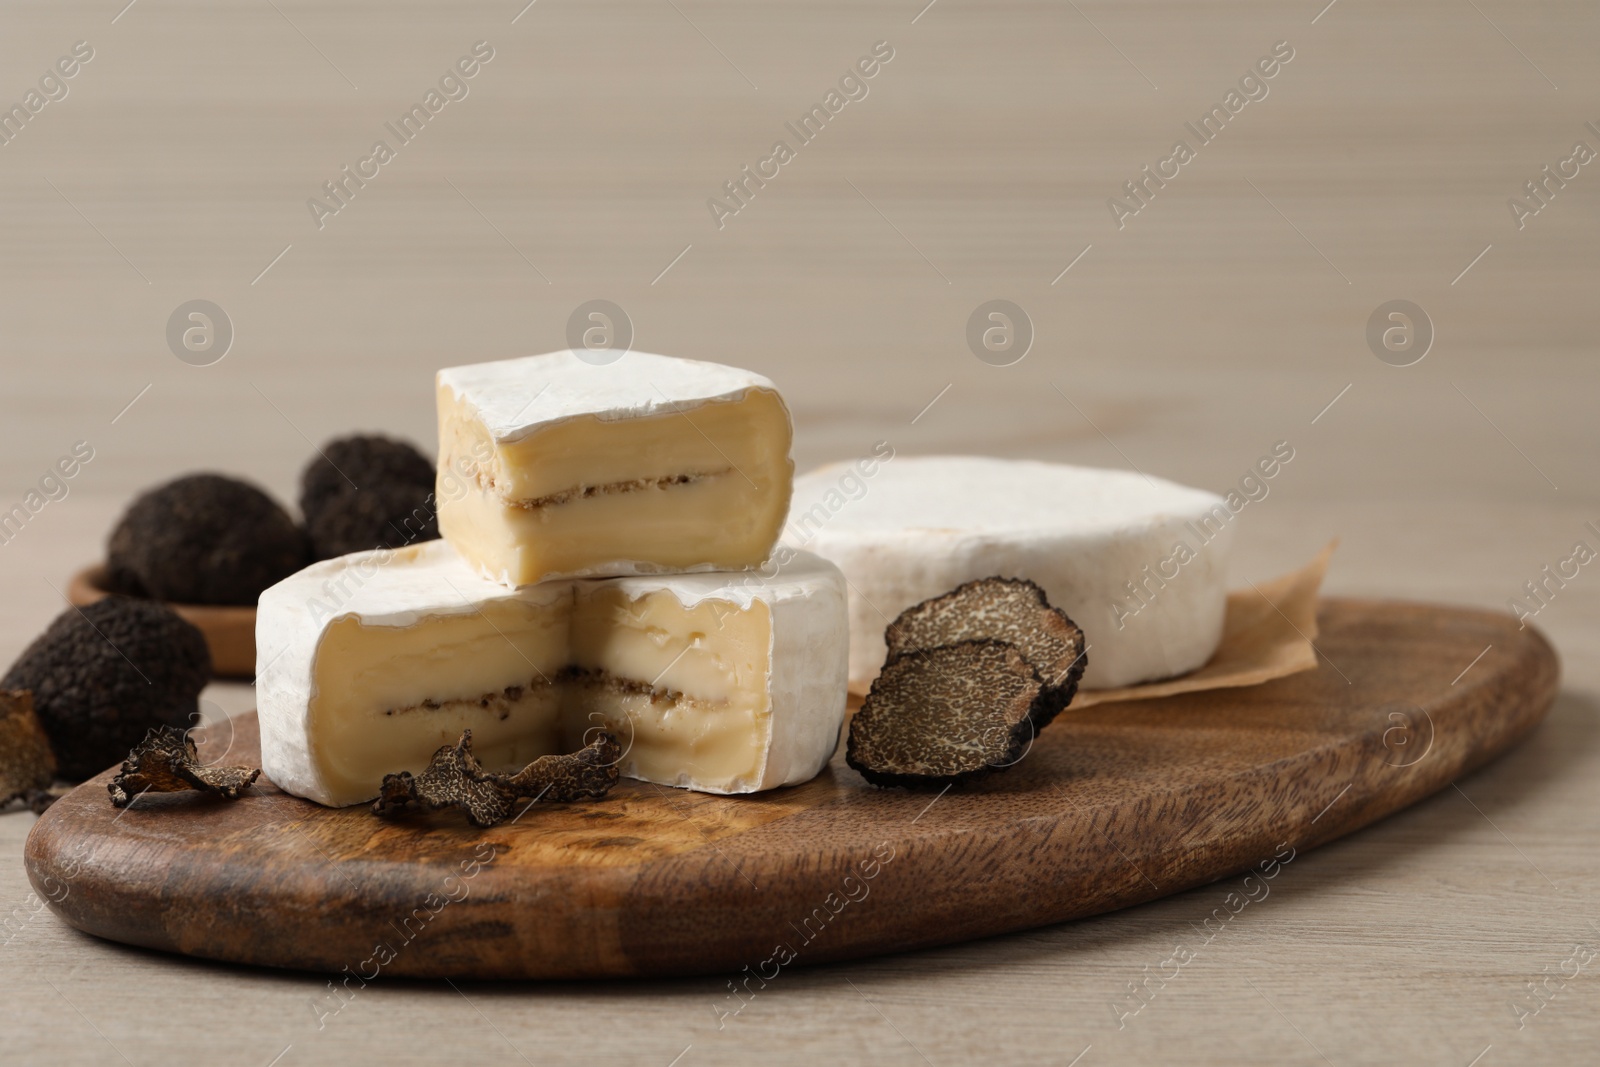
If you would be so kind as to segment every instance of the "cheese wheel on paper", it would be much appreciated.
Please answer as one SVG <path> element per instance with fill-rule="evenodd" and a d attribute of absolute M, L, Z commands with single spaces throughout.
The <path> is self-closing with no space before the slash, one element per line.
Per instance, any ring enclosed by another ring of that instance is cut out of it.
<path fill-rule="evenodd" d="M 1220 496 L 1136 473 L 1033 461 L 963 456 L 895 456 L 888 459 L 826 466 L 797 478 L 784 541 L 832 560 L 850 583 L 850 686 L 863 692 L 885 663 L 884 629 L 905 609 L 975 579 L 993 576 L 1031 579 L 1083 629 L 1088 647 L 1083 687 L 1109 688 L 1174 676 L 1205 664 L 1220 643 L 1226 600 L 1226 570 L 1233 534 L 1233 516 Z"/>
<path fill-rule="evenodd" d="M 264 772 L 281 789 L 326 805 L 348 805 L 375 798 L 385 773 L 424 770 L 434 751 L 472 729 L 474 755 L 490 770 L 517 769 L 540 755 L 576 751 L 598 727 L 612 730 L 624 750 L 618 767 L 627 777 L 714 793 L 753 792 L 806 781 L 820 772 L 835 750 L 845 712 L 848 645 L 844 580 L 836 567 L 808 553 L 786 553 L 784 566 L 748 571 L 553 581 L 515 589 L 484 579 L 441 540 L 400 549 L 365 552 L 317 563 L 263 592 L 257 616 L 257 683 Z"/>
<path fill-rule="evenodd" d="M 550 577 L 751 568 L 765 561 L 775 543 L 789 503 L 793 474 L 790 414 L 771 380 L 742 369 L 639 352 L 609 351 L 551 354 L 450 368 L 437 372 L 439 471 L 436 495 L 440 532 L 479 573 L 508 585 L 529 584 Z"/>

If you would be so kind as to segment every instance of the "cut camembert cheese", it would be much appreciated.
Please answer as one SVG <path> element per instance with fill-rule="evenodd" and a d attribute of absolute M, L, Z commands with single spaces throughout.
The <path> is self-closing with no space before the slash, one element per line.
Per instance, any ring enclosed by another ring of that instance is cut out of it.
<path fill-rule="evenodd" d="M 471 728 L 476 757 L 490 770 L 517 768 L 540 755 L 576 750 L 600 727 L 613 732 L 624 749 L 619 766 L 624 776 L 715 793 L 751 792 L 807 781 L 821 770 L 835 750 L 845 711 L 847 656 L 845 582 L 836 567 L 808 553 L 785 553 L 761 570 L 555 581 L 514 589 L 481 577 L 442 540 L 394 551 L 378 550 L 317 563 L 263 592 L 257 617 L 258 692 L 264 772 L 280 788 L 323 804 L 342 806 L 374 798 L 385 773 L 422 770 L 435 750 Z"/>
<path fill-rule="evenodd" d="M 440 531 L 481 574 L 512 586 L 552 577 L 751 568 L 767 559 L 786 515 L 792 483 L 791 422 L 787 408 L 771 380 L 738 368 L 637 352 L 565 352 L 450 368 L 438 372 L 439 475 L 436 493 Z"/>

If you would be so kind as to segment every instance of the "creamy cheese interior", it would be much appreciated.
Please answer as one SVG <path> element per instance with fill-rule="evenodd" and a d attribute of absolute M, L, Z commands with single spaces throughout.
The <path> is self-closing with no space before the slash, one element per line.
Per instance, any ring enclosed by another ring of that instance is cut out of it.
<path fill-rule="evenodd" d="M 371 626 L 349 616 L 330 623 L 316 651 L 308 723 L 311 755 L 335 804 L 353 804 L 374 796 L 385 773 L 422 770 L 438 747 L 455 742 L 464 727 L 473 730 L 473 753 L 492 771 L 520 767 L 540 755 L 576 750 L 594 728 L 608 728 L 624 746 L 621 773 L 644 780 L 728 792 L 751 790 L 760 783 L 771 735 L 770 673 L 771 611 L 761 600 L 742 607 L 726 600 L 706 599 L 688 608 L 668 590 L 631 597 L 615 586 L 578 586 L 543 604 L 509 598 L 483 603 L 472 614 L 427 615 L 406 626 Z"/>
<path fill-rule="evenodd" d="M 485 604 L 474 614 L 427 617 L 408 627 L 366 625 L 353 616 L 332 621 L 317 648 L 309 713 L 311 758 L 321 764 L 329 789 L 354 801 L 374 794 L 384 774 L 400 770 L 421 771 L 437 747 L 455 742 L 464 728 L 473 729 L 474 754 L 489 768 L 518 765 L 559 748 L 560 674 L 567 662 L 571 593 L 545 605 L 506 598 Z"/>
<path fill-rule="evenodd" d="M 776 391 L 752 388 L 736 399 L 682 406 L 679 412 L 615 419 L 584 415 L 556 421 L 511 440 L 496 440 L 470 402 L 443 383 L 439 386 L 440 470 L 437 495 L 440 531 L 470 563 L 489 576 L 516 586 L 559 574 L 600 573 L 619 562 L 659 569 L 752 567 L 766 559 L 787 513 L 792 472 L 790 419 Z"/>
<path fill-rule="evenodd" d="M 760 778 L 771 729 L 768 684 L 772 621 L 768 606 L 758 600 L 742 611 L 725 601 L 708 600 L 686 608 L 673 593 L 662 591 L 632 598 L 614 586 L 579 588 L 573 622 L 572 662 L 577 669 L 567 689 L 566 720 L 568 742 L 592 727 L 603 724 L 624 745 L 621 773 L 646 780 L 675 785 L 691 782 L 725 791 L 753 788 Z"/>

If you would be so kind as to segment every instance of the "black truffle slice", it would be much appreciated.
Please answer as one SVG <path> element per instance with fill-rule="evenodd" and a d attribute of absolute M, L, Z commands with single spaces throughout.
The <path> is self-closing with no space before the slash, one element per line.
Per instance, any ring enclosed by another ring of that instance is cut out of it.
<path fill-rule="evenodd" d="M 157 602 L 112 596 L 80 609 L 68 608 L 28 647 L 0 681 L 0 688 L 32 690 L 36 712 L 54 750 L 62 777 L 77 780 L 91 776 L 123 759 L 151 728 L 163 725 L 187 727 L 198 713 L 198 696 L 211 674 L 211 658 L 202 632 L 171 610 Z"/>
<path fill-rule="evenodd" d="M 992 577 L 965 583 L 952 591 L 909 608 L 888 627 L 885 636 L 890 658 L 968 640 L 994 639 L 1015 646 L 1038 673 L 1049 693 L 1035 727 L 1042 729 L 1072 700 L 1087 663 L 1084 632 L 1063 612 L 1050 605 L 1042 588 L 1029 580 Z"/>
<path fill-rule="evenodd" d="M 128 754 L 119 771 L 107 785 L 113 807 L 124 808 L 146 792 L 168 793 L 192 790 L 230 800 L 239 799 L 242 790 L 252 785 L 260 773 L 260 769 L 241 766 L 208 767 L 199 761 L 195 744 L 186 730 L 168 726 L 150 729 L 143 741 Z"/>
<path fill-rule="evenodd" d="M 217 474 L 196 474 L 180 478 L 142 494 L 130 506 L 111 534 L 108 556 L 113 581 L 119 590 L 140 591 L 152 598 L 178 603 L 254 605 L 261 591 L 302 567 L 309 561 L 305 536 L 288 513 L 264 492 L 248 483 Z"/>
<path fill-rule="evenodd" d="M 435 464 L 409 443 L 375 435 L 357 435 L 328 442 L 302 471 L 300 505 L 316 560 L 383 547 L 394 548 L 439 538 L 434 500 Z"/>
<path fill-rule="evenodd" d="M 575 753 L 540 756 L 521 770 L 505 778 L 505 786 L 519 797 L 531 797 L 542 803 L 569 803 L 581 800 L 603 798 L 621 777 L 617 764 L 623 755 L 620 744 L 610 732 L 599 731 L 593 740 Z"/>
<path fill-rule="evenodd" d="M 846 761 L 871 783 L 883 786 L 934 787 L 974 778 L 1016 763 L 1026 753 L 1036 733 L 1035 722 L 1049 696 L 1035 669 L 1015 647 L 991 639 L 956 643 L 892 658 L 883 669 L 850 725 Z"/>
<path fill-rule="evenodd" d="M 471 730 L 464 730 L 456 744 L 439 747 L 426 769 L 416 776 L 406 771 L 386 775 L 371 811 L 378 816 L 391 816 L 417 807 L 430 812 L 449 807 L 461 808 L 471 823 L 481 828 L 492 827 L 510 816 L 517 799 L 531 796 L 531 803 L 568 803 L 583 799 L 598 799 L 607 794 L 619 778 L 620 745 L 610 733 L 600 731 L 594 740 L 576 753 L 541 756 L 514 774 L 487 772 L 471 752 Z"/>

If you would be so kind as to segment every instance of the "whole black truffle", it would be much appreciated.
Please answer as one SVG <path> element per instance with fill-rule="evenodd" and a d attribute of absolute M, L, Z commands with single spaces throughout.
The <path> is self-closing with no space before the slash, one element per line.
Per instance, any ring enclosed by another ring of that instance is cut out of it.
<path fill-rule="evenodd" d="M 315 559 L 323 559 L 381 547 L 394 548 L 439 538 L 433 495 L 435 482 L 435 465 L 411 444 L 377 435 L 357 435 L 328 442 L 302 472 L 300 504 Z"/>
<path fill-rule="evenodd" d="M 189 604 L 253 605 L 262 590 L 302 568 L 309 561 L 306 537 L 283 508 L 254 485 L 218 474 L 196 474 L 182 477 L 142 494 L 132 503 L 111 534 L 108 553 L 109 568 L 119 591 L 140 591 L 156 599 Z"/>
<path fill-rule="evenodd" d="M 187 727 L 197 720 L 199 694 L 211 674 L 211 658 L 202 632 L 164 605 L 152 601 L 112 596 L 83 608 L 68 608 L 28 647 L 0 681 L 0 689 L 31 689 L 37 714 L 55 753 L 62 778 L 85 779 L 121 761 L 153 726 Z"/>

